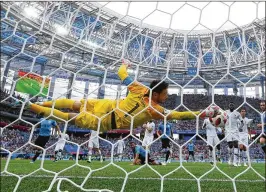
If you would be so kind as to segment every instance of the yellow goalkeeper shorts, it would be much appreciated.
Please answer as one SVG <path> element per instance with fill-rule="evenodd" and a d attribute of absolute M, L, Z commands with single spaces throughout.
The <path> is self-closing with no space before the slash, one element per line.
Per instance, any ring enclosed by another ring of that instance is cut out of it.
<path fill-rule="evenodd" d="M 76 118 L 75 122 L 76 126 L 83 128 L 94 129 L 92 130 L 97 130 L 99 122 L 101 125 L 100 124 L 101 129 L 99 130 L 104 131 L 109 130 L 112 128 L 111 121 L 111 113 L 110 113 L 115 105 L 116 101 L 112 100 L 104 99 L 88 99 L 86 102 L 83 98 L 80 102 L 81 102 L 81 106 L 79 115 Z"/>

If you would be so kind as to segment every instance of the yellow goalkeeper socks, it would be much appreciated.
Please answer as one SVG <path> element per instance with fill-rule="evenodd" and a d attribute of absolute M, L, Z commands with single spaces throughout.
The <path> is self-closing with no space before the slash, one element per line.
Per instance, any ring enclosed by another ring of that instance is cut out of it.
<path fill-rule="evenodd" d="M 40 106 L 35 104 L 31 104 L 30 106 L 30 110 L 31 110 L 36 113 L 38 114 L 43 113 L 44 113 L 45 118 L 46 117 L 50 115 L 52 111 L 52 115 L 56 117 L 60 118 L 64 120 L 68 120 L 69 118 L 67 117 L 69 117 L 68 113 L 65 113 L 55 109 L 53 109 L 46 107 Z"/>
<path fill-rule="evenodd" d="M 64 99 L 58 99 L 54 101 L 51 101 L 43 102 L 42 106 L 47 107 L 52 107 L 53 105 L 53 103 L 55 103 L 54 108 L 60 109 L 62 108 L 73 109 L 73 105 L 75 101 L 75 100 L 68 99 L 62 98 Z"/>

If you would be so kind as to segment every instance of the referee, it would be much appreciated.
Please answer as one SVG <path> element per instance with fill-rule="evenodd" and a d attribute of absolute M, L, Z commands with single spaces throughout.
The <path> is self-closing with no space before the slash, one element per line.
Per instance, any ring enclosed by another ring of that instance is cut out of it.
<path fill-rule="evenodd" d="M 46 144 L 49 140 L 50 136 L 52 132 L 52 128 L 56 128 L 58 134 L 60 133 L 60 129 L 55 120 L 50 120 L 42 118 L 44 117 L 44 113 L 40 113 L 40 122 L 41 127 L 40 128 L 39 135 L 35 141 L 35 145 L 39 146 L 40 147 L 44 148 Z M 36 147 L 36 151 L 35 155 L 32 160 L 31 163 L 34 163 L 38 157 L 42 152 L 42 150 L 40 148 Z"/>

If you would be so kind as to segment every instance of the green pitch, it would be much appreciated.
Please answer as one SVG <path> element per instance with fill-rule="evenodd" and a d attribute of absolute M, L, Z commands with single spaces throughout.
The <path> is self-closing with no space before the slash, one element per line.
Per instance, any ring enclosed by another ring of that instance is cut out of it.
<path fill-rule="evenodd" d="M 31 79 L 27 78 L 23 78 L 23 79 L 18 80 L 16 84 L 16 91 L 24 93 L 27 93 L 31 95 L 38 96 L 36 95 L 40 96 L 44 95 L 46 96 L 48 92 L 48 88 L 43 87 L 42 92 L 42 93 L 41 95 L 40 93 L 41 87 L 42 83 L 41 85 L 38 81 Z"/>
<path fill-rule="evenodd" d="M 90 164 L 85 161 L 79 161 L 79 164 L 86 167 L 80 167 L 76 165 L 74 161 L 60 161 L 55 163 L 46 159 L 42 166 L 47 170 L 59 173 L 57 178 L 67 178 L 79 185 L 83 182 L 85 178 L 90 172 L 90 170 L 99 170 L 95 172 L 92 172 L 90 177 L 84 184 L 84 188 L 91 189 L 108 189 L 114 191 L 121 191 L 126 174 L 120 169 L 113 165 L 103 162 L 94 161 Z M 179 167 L 175 172 L 165 177 L 163 184 L 163 188 L 165 192 L 176 192 L 174 191 L 189 192 L 198 191 L 198 184 L 192 176 L 185 171 L 188 170 L 198 178 L 213 168 L 209 163 L 182 163 L 185 169 L 181 168 L 179 163 L 172 163 L 165 166 L 152 166 L 153 169 L 162 175 L 169 173 Z M 238 192 L 250 192 L 265 191 L 265 181 L 260 177 L 251 169 L 247 169 L 247 167 L 231 167 L 225 164 L 217 164 L 219 169 L 225 172 L 228 176 L 233 177 L 246 170 L 247 171 L 236 179 L 236 187 Z M 160 177 L 152 170 L 146 166 L 134 173 L 128 175 L 124 191 L 129 192 L 155 192 L 160 191 L 161 185 Z M 48 189 L 55 175 L 41 170 L 22 179 L 18 187 L 17 191 L 22 192 L 40 192 Z M 215 168 L 212 172 L 202 178 L 200 185 L 202 192 L 233 192 L 233 183 L 224 175 Z M 24 176 L 39 169 L 42 161 L 37 161 L 31 165 L 29 160 L 11 160 L 7 170 L 12 173 Z M 15 176 L 3 174 L 1 176 L 1 190 L 6 192 L 13 191 L 18 180 Z M 71 192 L 78 192 L 82 190 L 76 187 L 66 180 L 62 180 L 60 190 Z M 126 171 L 130 173 L 141 166 L 131 166 L 129 162 L 120 162 L 115 164 L 123 168 Z M 265 164 L 252 164 L 253 169 L 265 178 Z M 58 180 L 56 180 L 50 191 L 56 191 Z M 4 169 L 6 161 L 2 160 L 1 165 L 1 172 Z"/>

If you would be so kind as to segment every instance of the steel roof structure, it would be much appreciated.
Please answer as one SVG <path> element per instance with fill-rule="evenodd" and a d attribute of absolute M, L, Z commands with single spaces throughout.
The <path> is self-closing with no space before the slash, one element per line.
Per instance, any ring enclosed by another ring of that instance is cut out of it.
<path fill-rule="evenodd" d="M 159 77 L 163 78 L 167 74 L 170 79 L 182 85 L 191 79 L 195 71 L 199 70 L 199 74 L 211 83 L 215 83 L 218 79 L 223 78 L 229 70 L 231 78 L 224 78 L 223 83 L 230 83 L 234 77 L 243 82 L 260 80 L 260 75 L 254 76 L 260 72 L 265 72 L 265 28 L 265 17 L 250 24 L 225 31 L 195 34 L 169 29 L 164 31 L 159 28 L 143 28 L 135 22 L 130 22 L 125 18 L 119 18 L 113 13 L 96 3 L 88 2 L 2 2 L 1 7 L 1 66 L 11 62 L 10 67 L 16 70 L 20 68 L 39 73 L 41 66 L 46 66 L 42 75 L 48 75 L 59 69 L 57 76 L 67 77 L 74 73 L 81 79 L 99 80 L 93 77 L 103 77 L 108 69 L 107 80 L 117 79 L 116 71 L 123 57 L 137 65 L 132 69 L 139 68 L 138 78 L 146 82 Z M 32 6 L 38 13 L 38 17 L 25 16 L 24 8 Z M 57 31 L 57 26 L 63 26 L 67 31 L 67 35 L 60 35 Z"/>

